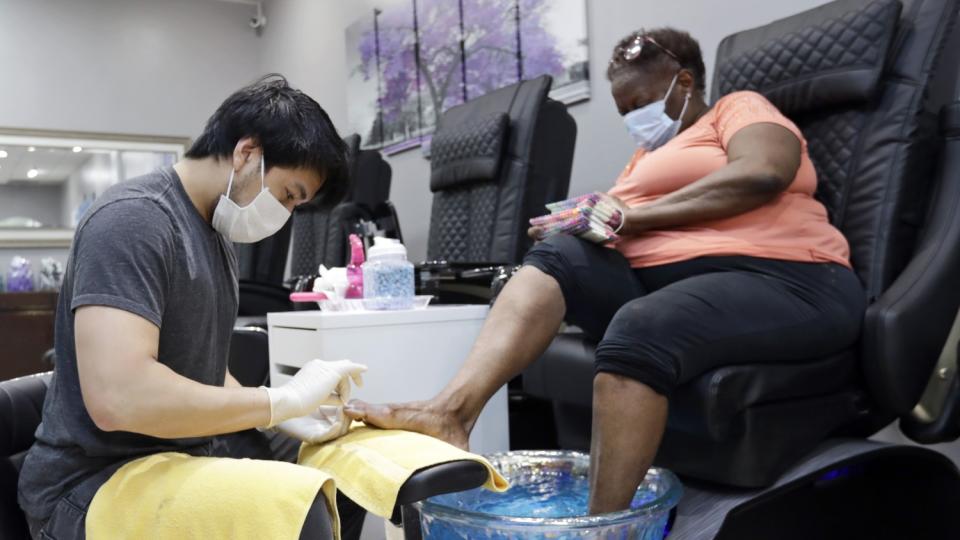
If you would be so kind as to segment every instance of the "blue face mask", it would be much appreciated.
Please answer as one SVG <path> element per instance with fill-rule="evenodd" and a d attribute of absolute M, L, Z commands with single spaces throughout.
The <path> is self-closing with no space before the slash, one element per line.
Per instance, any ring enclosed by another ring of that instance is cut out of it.
<path fill-rule="evenodd" d="M 667 115 L 665 111 L 666 100 L 670 95 L 676 83 L 678 75 L 675 75 L 664 98 L 630 112 L 623 116 L 623 121 L 638 147 L 649 152 L 654 150 L 665 144 L 677 134 L 690 99 L 690 92 L 686 95 L 683 107 L 680 114 L 676 120 Z"/>

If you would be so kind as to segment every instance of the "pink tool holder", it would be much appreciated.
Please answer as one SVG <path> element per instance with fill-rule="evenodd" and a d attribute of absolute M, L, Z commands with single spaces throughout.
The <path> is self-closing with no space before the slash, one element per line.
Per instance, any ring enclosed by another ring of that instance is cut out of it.
<path fill-rule="evenodd" d="M 317 302 L 325 300 L 328 300 L 327 295 L 321 292 L 292 292 L 289 297 L 292 302 Z"/>

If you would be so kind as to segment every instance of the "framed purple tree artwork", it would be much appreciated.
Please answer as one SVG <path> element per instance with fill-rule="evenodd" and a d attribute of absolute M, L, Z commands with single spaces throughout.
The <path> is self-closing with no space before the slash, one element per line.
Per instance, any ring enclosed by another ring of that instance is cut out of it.
<path fill-rule="evenodd" d="M 555 79 L 551 96 L 568 104 L 589 98 L 587 25 L 584 0 L 382 0 L 369 14 L 346 29 L 346 49 L 348 70 L 348 130 L 361 134 L 364 148 L 379 148 L 388 153 L 395 153 L 427 142 L 440 116 L 446 109 L 515 82 L 547 74 Z"/>

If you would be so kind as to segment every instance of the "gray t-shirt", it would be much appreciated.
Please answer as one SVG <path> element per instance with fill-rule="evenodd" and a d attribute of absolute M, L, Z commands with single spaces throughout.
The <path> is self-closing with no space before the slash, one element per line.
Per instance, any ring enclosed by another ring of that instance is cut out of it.
<path fill-rule="evenodd" d="M 121 309 L 142 317 L 160 327 L 158 361 L 177 373 L 202 384 L 222 386 L 225 378 L 230 340 L 239 305 L 234 247 L 203 220 L 189 198 L 176 172 L 171 167 L 110 187 L 87 212 L 77 229 L 59 298 L 55 326 L 56 368 L 44 401 L 42 422 L 36 433 L 36 441 L 26 457 L 20 477 L 19 502 L 27 514 L 40 521 L 48 518 L 62 499 L 85 511 L 97 488 L 121 465 L 133 458 L 164 451 L 180 451 L 202 456 L 209 452 L 211 438 L 163 439 L 127 432 L 106 432 L 97 428 L 85 408 L 78 379 L 74 334 L 74 309 L 94 304 Z"/>

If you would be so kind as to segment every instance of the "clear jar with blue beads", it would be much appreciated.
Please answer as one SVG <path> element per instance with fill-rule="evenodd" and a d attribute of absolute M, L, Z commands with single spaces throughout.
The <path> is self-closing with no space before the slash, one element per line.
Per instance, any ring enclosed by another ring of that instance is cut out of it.
<path fill-rule="evenodd" d="M 377 237 L 367 253 L 367 259 L 362 266 L 365 305 L 368 309 L 387 310 L 411 309 L 414 305 L 414 265 L 407 260 L 406 248 L 397 240 Z"/>

